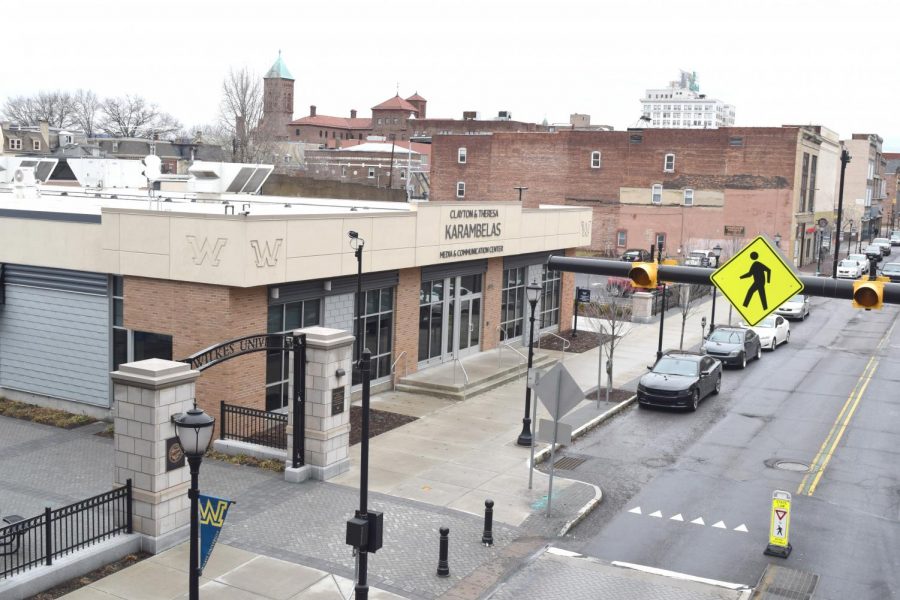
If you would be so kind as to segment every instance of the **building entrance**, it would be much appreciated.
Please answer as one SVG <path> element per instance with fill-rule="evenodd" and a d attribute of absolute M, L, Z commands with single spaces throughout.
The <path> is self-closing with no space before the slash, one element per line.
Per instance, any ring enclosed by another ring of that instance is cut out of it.
<path fill-rule="evenodd" d="M 423 281 L 420 291 L 419 343 L 418 358 L 420 365 L 436 364 L 460 358 L 480 351 L 480 333 L 482 313 L 482 274 L 475 274 Z"/>

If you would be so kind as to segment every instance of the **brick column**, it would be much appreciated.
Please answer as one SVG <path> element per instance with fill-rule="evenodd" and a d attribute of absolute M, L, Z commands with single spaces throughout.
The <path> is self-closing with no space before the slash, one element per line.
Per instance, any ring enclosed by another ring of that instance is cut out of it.
<path fill-rule="evenodd" d="M 142 550 L 155 554 L 186 540 L 189 532 L 189 500 L 187 494 L 190 483 L 190 474 L 186 465 L 167 470 L 167 441 L 175 437 L 175 429 L 170 420 L 173 415 L 185 412 L 193 406 L 195 395 L 195 381 L 201 374 L 183 363 L 157 359 L 151 359 L 121 365 L 118 371 L 110 373 L 114 384 L 115 412 L 115 485 L 122 486 L 130 478 L 133 482 L 133 523 L 135 532 L 143 533 Z"/>
<path fill-rule="evenodd" d="M 292 468 L 290 458 L 286 461 L 285 480 L 291 482 L 302 482 L 309 478 L 325 480 L 349 470 L 350 394 L 354 337 L 345 331 L 321 327 L 310 327 L 294 332 L 306 334 L 307 362 L 305 409 L 305 432 L 304 465 L 296 469 Z M 287 432 L 289 456 L 293 443 L 293 402 L 290 402 Z"/>
<path fill-rule="evenodd" d="M 635 292 L 632 296 L 632 313 L 631 318 L 632 322 L 641 323 L 648 323 L 653 321 L 652 307 L 654 297 L 652 293 L 646 292 Z"/>
<path fill-rule="evenodd" d="M 572 327 L 574 312 L 575 278 L 575 273 L 563 271 L 561 275 L 560 306 L 560 331 L 570 330 Z M 574 257 L 576 253 L 574 249 L 566 249 L 565 256 L 570 257 Z"/>
<path fill-rule="evenodd" d="M 482 320 L 481 351 L 497 348 L 499 343 L 500 335 L 498 328 L 501 322 L 501 309 L 503 282 L 503 257 L 488 258 L 482 294 Z"/>
<path fill-rule="evenodd" d="M 418 267 L 400 270 L 398 284 L 396 288 L 396 301 L 394 313 L 394 342 L 392 362 L 398 360 L 392 382 L 396 385 L 403 376 L 417 371 L 420 326 L 419 315 L 421 280 L 421 272 Z M 399 358 L 402 352 L 406 353 L 403 357 Z"/>

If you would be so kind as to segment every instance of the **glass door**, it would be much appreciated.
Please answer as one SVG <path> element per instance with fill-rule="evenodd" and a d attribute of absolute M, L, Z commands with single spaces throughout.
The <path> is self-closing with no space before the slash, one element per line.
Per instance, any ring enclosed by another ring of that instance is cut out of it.
<path fill-rule="evenodd" d="M 422 282 L 420 294 L 419 343 L 418 361 L 423 365 L 446 362 L 479 351 L 482 303 L 482 274 L 465 276 L 457 276 Z"/>

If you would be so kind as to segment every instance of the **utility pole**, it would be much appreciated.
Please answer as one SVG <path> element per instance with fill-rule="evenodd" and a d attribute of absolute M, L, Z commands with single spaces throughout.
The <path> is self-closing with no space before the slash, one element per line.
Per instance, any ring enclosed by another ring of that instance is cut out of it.
<path fill-rule="evenodd" d="M 841 164 L 838 205 L 835 234 L 836 241 L 833 264 L 833 269 L 832 278 L 837 279 L 837 269 L 839 257 L 839 250 L 841 238 L 841 228 L 842 210 L 845 176 L 845 172 L 847 165 L 851 160 L 851 156 L 846 149 L 842 149 L 840 158 Z M 850 242 L 848 241 L 848 247 Z"/>

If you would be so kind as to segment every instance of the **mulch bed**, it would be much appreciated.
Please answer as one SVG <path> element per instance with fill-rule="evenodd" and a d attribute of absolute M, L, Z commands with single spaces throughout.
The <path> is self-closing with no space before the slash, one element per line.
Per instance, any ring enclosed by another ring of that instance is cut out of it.
<path fill-rule="evenodd" d="M 617 404 L 626 400 L 633 396 L 634 392 L 628 390 L 613 388 L 610 393 L 610 404 Z M 606 398 L 606 387 L 600 390 L 600 399 L 605 402 Z M 586 400 L 597 400 L 597 393 L 593 393 L 586 396 Z"/>
<path fill-rule="evenodd" d="M 416 420 L 416 417 L 374 409 L 370 409 L 369 439 L 371 438 Z M 350 446 L 360 442 L 362 438 L 361 427 L 362 429 L 362 408 L 359 406 L 351 406 L 350 415 L 350 423 L 351 427 L 350 436 Z"/>
<path fill-rule="evenodd" d="M 47 408 L 11 400 L 0 397 L 0 415 L 66 429 L 71 429 L 95 422 L 97 419 L 84 415 L 79 415 L 55 409 Z"/>
<path fill-rule="evenodd" d="M 609 337 L 609 335 L 587 330 L 579 330 L 574 338 L 572 329 L 555 334 L 569 341 L 570 345 L 565 352 L 578 353 L 582 353 L 595 348 L 602 342 L 606 342 Z M 545 335 L 540 342 L 540 349 L 552 350 L 559 351 L 563 351 L 563 342 L 559 338 L 549 335 Z M 537 340 L 534 345 L 537 349 Z"/>
<path fill-rule="evenodd" d="M 80 577 L 72 579 L 50 589 L 31 597 L 31 600 L 54 600 L 99 580 L 131 566 L 151 556 L 149 553 L 141 552 L 135 554 L 131 554 L 117 561 L 90 572 Z"/>

